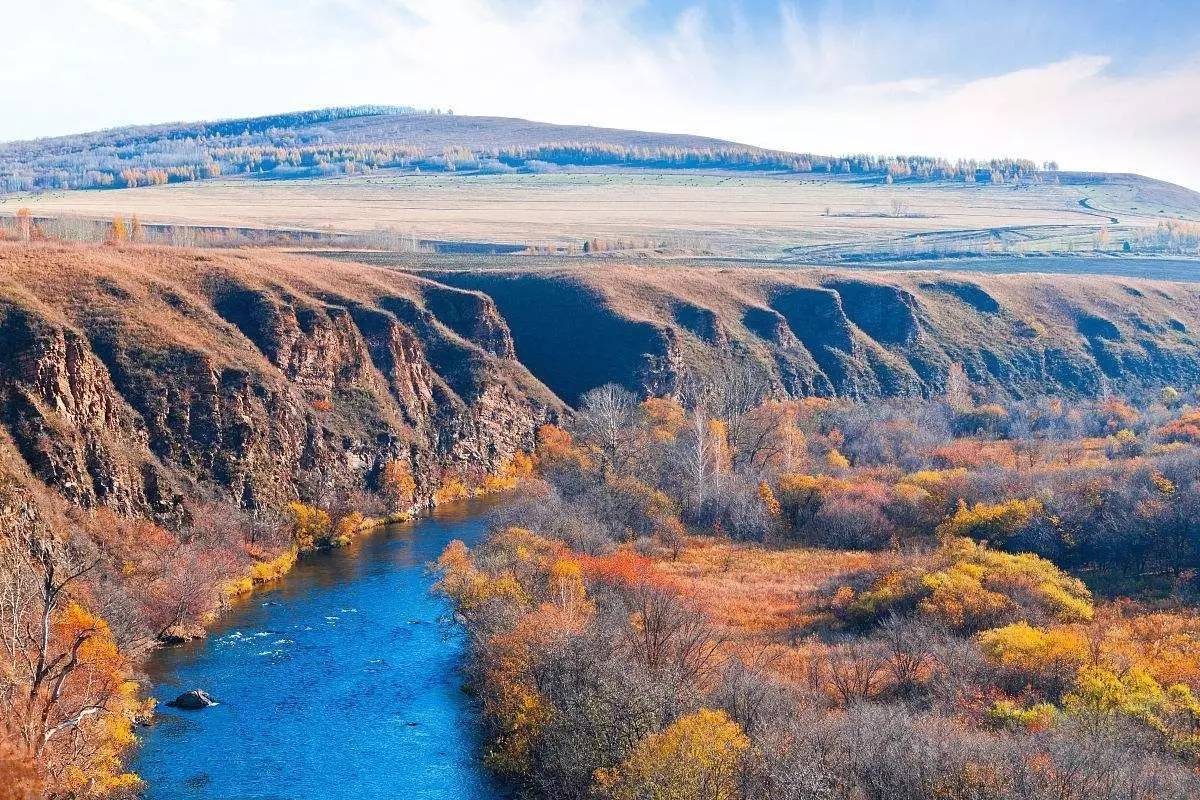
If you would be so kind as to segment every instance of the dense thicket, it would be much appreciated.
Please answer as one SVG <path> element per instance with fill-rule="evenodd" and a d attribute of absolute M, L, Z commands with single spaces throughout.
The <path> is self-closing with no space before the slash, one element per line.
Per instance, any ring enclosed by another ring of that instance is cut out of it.
<path fill-rule="evenodd" d="M 494 522 L 494 534 L 473 552 L 453 544 L 441 558 L 442 590 L 453 599 L 471 634 L 470 684 L 482 702 L 490 733 L 489 762 L 528 794 L 545 797 L 668 798 L 1185 798 L 1200 793 L 1200 618 L 1190 606 L 1200 554 L 1200 412 L 1174 389 L 1136 405 L 1114 399 L 1071 406 L 1050 398 L 1005 407 L 981 401 L 964 381 L 953 381 L 950 396 L 929 402 L 897 404 L 765 400 L 746 382 L 674 399 L 639 400 L 612 385 L 588 393 L 569 430 L 546 426 L 539 437 L 539 475 Z"/>

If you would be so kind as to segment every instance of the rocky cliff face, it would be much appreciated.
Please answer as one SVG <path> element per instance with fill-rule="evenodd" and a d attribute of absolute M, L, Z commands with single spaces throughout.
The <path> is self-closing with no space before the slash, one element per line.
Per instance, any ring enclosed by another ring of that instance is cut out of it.
<path fill-rule="evenodd" d="M 9 460 L 74 503 L 181 523 L 191 498 L 210 497 L 249 507 L 272 507 L 334 489 L 372 488 L 388 459 L 408 460 L 423 496 L 430 496 L 449 469 L 470 476 L 492 471 L 517 450 L 531 447 L 537 425 L 557 418 L 588 389 L 612 381 L 644 394 L 676 394 L 686 383 L 719 380 L 732 369 L 756 374 L 778 394 L 869 398 L 940 393 L 952 364 L 960 363 L 975 384 L 1000 399 L 1051 393 L 1075 397 L 1200 381 L 1200 292 L 1192 285 L 1071 277 L 718 269 L 594 267 L 556 270 L 407 272 L 267 253 L 36 246 L 0 248 L 0 422 Z"/>
<path fill-rule="evenodd" d="M 732 367 L 757 374 L 776 394 L 839 396 L 859 399 L 940 394 L 952 364 L 959 363 L 977 386 L 1001 400 L 1045 394 L 1092 397 L 1105 391 L 1135 392 L 1168 384 L 1190 386 L 1200 379 L 1200 350 L 1193 335 L 1200 325 L 1200 294 L 1196 285 L 1081 276 L 879 273 L 817 270 L 703 269 L 677 266 L 629 267 L 600 264 L 572 269 L 444 271 L 427 272 L 435 280 L 491 295 L 512 330 L 517 357 L 568 403 L 593 386 L 612 381 L 645 393 L 671 392 L 686 380 L 704 381 Z"/>
<path fill-rule="evenodd" d="M 560 415 L 561 403 L 514 360 L 510 333 L 488 298 L 395 273 L 344 267 L 325 277 L 309 260 L 196 255 L 153 251 L 45 249 L 0 250 L 0 407 L 5 428 L 28 471 L 73 502 L 85 506 L 105 505 L 126 514 L 145 514 L 169 523 L 183 521 L 189 496 L 210 496 L 248 507 L 272 507 L 331 488 L 371 488 L 386 460 L 407 459 L 424 497 L 432 494 L 449 468 L 470 477 L 493 471 L 517 450 L 530 450 L 537 425 Z M 447 320 L 423 304 L 429 295 Z"/>

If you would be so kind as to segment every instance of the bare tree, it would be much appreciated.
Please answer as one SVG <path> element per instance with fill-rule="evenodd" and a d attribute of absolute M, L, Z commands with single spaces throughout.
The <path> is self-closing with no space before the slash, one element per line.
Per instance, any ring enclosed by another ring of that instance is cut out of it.
<path fill-rule="evenodd" d="M 639 437 L 633 433 L 639 418 L 639 405 L 636 395 L 613 382 L 591 390 L 581 397 L 579 412 L 574 419 L 574 428 L 579 437 L 594 447 L 599 454 L 602 468 L 606 474 L 611 471 L 621 472 L 639 450 Z"/>

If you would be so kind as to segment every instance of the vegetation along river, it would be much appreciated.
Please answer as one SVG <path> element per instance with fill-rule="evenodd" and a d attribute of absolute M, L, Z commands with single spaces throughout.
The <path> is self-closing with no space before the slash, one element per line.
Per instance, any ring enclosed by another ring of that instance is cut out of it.
<path fill-rule="evenodd" d="M 462 632 L 443 621 L 449 606 L 429 591 L 433 579 L 425 568 L 453 538 L 472 543 L 483 534 L 487 501 L 475 501 L 440 510 L 434 517 L 380 531 L 352 547 L 302 559 L 293 572 L 269 590 L 257 592 L 223 616 L 207 640 L 156 652 L 148 667 L 159 703 L 156 724 L 141 731 L 143 743 L 134 766 L 146 781 L 149 800 L 262 798 L 300 800 L 398 798 L 448 798 L 475 800 L 504 796 L 479 761 L 478 718 L 461 685 Z M 165 702 L 194 687 L 206 689 L 220 704 L 200 711 L 178 711 Z"/>

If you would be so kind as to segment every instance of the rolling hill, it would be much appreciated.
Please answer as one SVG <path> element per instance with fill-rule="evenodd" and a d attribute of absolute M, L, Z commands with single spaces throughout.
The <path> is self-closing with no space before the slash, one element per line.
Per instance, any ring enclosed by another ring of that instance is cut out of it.
<path fill-rule="evenodd" d="M 0 145 L 0 226 L 10 228 L 16 209 L 28 207 L 49 239 L 107 239 L 113 218 L 137 216 L 149 241 L 222 246 L 264 244 L 412 251 L 572 254 L 614 252 L 655 257 L 722 257 L 807 265 L 927 264 L 998 271 L 1042 269 L 1020 261 L 1031 256 L 1069 259 L 1046 265 L 1046 271 L 1090 271 L 1078 258 L 1200 256 L 1200 193 L 1138 175 L 1044 171 L 1019 158 L 977 162 L 909 156 L 838 156 L 786 153 L 696 136 L 557 125 L 498 117 L 466 117 L 389 107 L 356 107 L 215 122 L 146 126 Z M 1187 264 L 1157 274 L 1190 277 Z"/>
<path fill-rule="evenodd" d="M 53 189 L 116 188 L 184 182 L 234 174 L 262 177 L 287 177 L 350 174 L 384 168 L 439 170 L 536 171 L 552 166 L 587 167 L 697 168 L 837 174 L 916 180 L 1008 181 L 1032 176 L 1038 170 L 1032 162 L 1004 158 L 982 163 L 909 156 L 823 155 L 786 153 L 700 136 L 553 124 L 503 117 L 465 117 L 390 106 L 358 106 L 209 122 L 138 126 L 0 145 L 0 187 L 10 192 Z"/>

